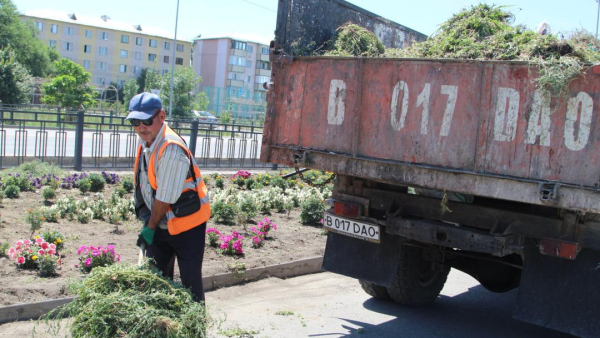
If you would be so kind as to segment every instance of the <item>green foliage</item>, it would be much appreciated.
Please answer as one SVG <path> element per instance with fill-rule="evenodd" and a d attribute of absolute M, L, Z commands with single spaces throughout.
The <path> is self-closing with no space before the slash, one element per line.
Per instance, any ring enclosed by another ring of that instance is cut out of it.
<path fill-rule="evenodd" d="M 217 201 L 211 204 L 211 218 L 215 220 L 218 223 L 232 223 L 235 218 L 236 214 L 235 207 L 231 204 L 227 203 L 224 201 Z"/>
<path fill-rule="evenodd" d="M 97 268 L 92 271 L 89 277 L 69 286 L 77 296 L 73 301 L 47 314 L 43 319 L 49 319 L 69 313 L 71 317 L 70 330 L 71 337 L 90 337 L 103 338 L 124 336 L 153 338 L 164 337 L 205 337 L 209 320 L 203 303 L 194 302 L 191 293 L 181 285 L 161 276 L 160 272 L 146 264 L 141 268 L 135 265 L 123 265 L 118 264 L 103 268 Z M 53 321 L 50 325 L 57 331 L 61 321 Z"/>
<path fill-rule="evenodd" d="M 244 185 L 245 183 L 245 188 L 248 190 L 252 190 L 255 184 L 255 180 L 253 178 L 249 177 L 250 178 L 245 179 Z"/>
<path fill-rule="evenodd" d="M 125 82 L 123 86 L 123 101 L 128 107 L 128 104 L 132 97 L 138 94 L 138 84 L 136 79 L 135 78 L 131 78 Z"/>
<path fill-rule="evenodd" d="M 252 194 L 242 193 L 238 198 L 238 202 L 236 206 L 238 223 L 241 224 L 245 224 L 252 219 L 257 215 L 258 211 L 256 200 Z"/>
<path fill-rule="evenodd" d="M 14 185 L 6 185 L 5 190 L 4 188 L 4 193 L 7 198 L 15 199 L 19 197 L 20 190 L 18 186 Z"/>
<path fill-rule="evenodd" d="M 222 189 L 224 188 L 224 184 L 223 180 L 219 175 L 219 177 L 215 179 L 215 185 L 217 188 Z"/>
<path fill-rule="evenodd" d="M 25 222 L 29 224 L 31 233 L 33 236 L 33 233 L 41 228 L 41 226 L 45 220 L 45 219 L 40 210 L 37 210 L 29 209 L 27 213 L 25 218 Z"/>
<path fill-rule="evenodd" d="M 42 277 L 50 277 L 56 275 L 56 270 L 58 266 L 58 261 L 55 255 L 43 254 L 45 255 L 40 255 L 36 262 L 39 270 L 38 274 Z"/>
<path fill-rule="evenodd" d="M 6 241 L 0 244 L 0 257 L 2 257 L 6 256 L 6 252 L 9 248 L 10 245 L 8 241 Z"/>
<path fill-rule="evenodd" d="M 93 90 L 88 84 L 91 78 L 91 74 L 85 71 L 82 66 L 66 59 L 62 59 L 55 62 L 55 76 L 50 83 L 44 84 L 43 88 L 45 95 L 43 99 L 44 103 L 49 104 L 56 104 L 68 109 L 84 109 L 94 104 L 93 94 Z"/>
<path fill-rule="evenodd" d="M 282 189 L 284 192 L 288 187 L 288 182 L 280 176 L 276 175 L 273 175 L 270 182 L 270 185 L 274 187 L 278 187 Z"/>
<path fill-rule="evenodd" d="M 243 177 L 239 176 L 238 176 L 232 181 L 240 187 L 243 187 L 245 184 L 245 179 Z"/>
<path fill-rule="evenodd" d="M 16 60 L 16 54 L 8 47 L 6 48 L 0 48 L 0 102 L 7 104 L 16 104 L 27 103 L 33 82 L 30 74 L 25 67 Z"/>
<path fill-rule="evenodd" d="M 198 84 L 202 81 L 201 77 L 197 77 L 191 67 L 176 68 L 173 81 L 173 94 L 172 117 L 186 118 L 191 116 L 191 110 L 195 107 L 208 106 L 208 98 L 205 93 L 199 93 L 195 95 L 188 94 L 195 91 Z M 152 89 L 160 89 L 160 95 L 162 102 L 164 108 L 168 109 L 170 101 L 171 75 L 168 73 L 161 76 L 155 69 L 145 69 L 138 80 L 138 85 L 148 92 Z"/>
<path fill-rule="evenodd" d="M 38 38 L 39 31 L 30 20 L 23 21 L 19 16 L 19 13 L 15 5 L 9 0 L 0 0 L 0 49 L 4 49 L 10 46 L 14 50 L 16 61 L 27 69 L 32 76 L 41 77 L 47 76 L 52 68 L 52 62 L 58 59 L 58 54 L 53 50 L 46 46 L 42 40 Z"/>
<path fill-rule="evenodd" d="M 83 224 L 87 224 L 88 223 L 92 220 L 94 216 L 94 213 L 89 207 L 82 210 L 81 209 L 77 211 L 76 217 L 77 221 Z"/>
<path fill-rule="evenodd" d="M 232 123 L 233 119 L 233 118 L 232 114 L 228 111 L 224 111 L 220 116 L 220 122 L 223 124 L 227 124 Z"/>
<path fill-rule="evenodd" d="M 314 224 L 320 221 L 323 217 L 323 213 L 326 208 L 324 201 L 320 198 L 316 196 L 312 196 L 302 201 L 301 200 L 300 209 L 301 213 L 300 214 L 301 222 L 304 224 Z"/>
<path fill-rule="evenodd" d="M 123 198 L 127 193 L 127 192 L 124 188 L 120 187 L 116 187 L 118 188 L 114 189 L 113 193 L 117 195 L 119 198 Z"/>
<path fill-rule="evenodd" d="M 106 182 L 105 178 L 100 174 L 95 173 L 91 173 L 89 177 L 89 180 L 91 184 L 90 191 L 93 192 L 98 192 L 103 190 Z"/>
<path fill-rule="evenodd" d="M 6 186 L 10 186 L 12 185 L 17 186 L 20 192 L 30 191 L 34 190 L 34 188 L 28 178 L 24 175 L 18 174 L 17 174 L 10 176 L 5 176 L 3 184 Z M 9 197 L 7 193 L 7 197 L 11 198 L 13 197 Z M 6 189 L 5 192 L 6 194 Z"/>
<path fill-rule="evenodd" d="M 200 111 L 206 111 L 210 102 L 209 99 L 208 95 L 204 92 L 199 92 L 194 98 L 193 104 L 192 105 L 192 109 Z"/>
<path fill-rule="evenodd" d="M 6 172 L 14 175 L 17 174 L 29 176 L 40 177 L 45 175 L 49 175 L 64 176 L 65 171 L 57 165 L 41 161 L 36 159 L 32 161 L 26 162 L 22 164 L 15 168 L 8 169 Z"/>
<path fill-rule="evenodd" d="M 61 217 L 60 209 L 55 205 L 49 207 L 43 206 L 39 209 L 46 222 L 57 223 L 59 218 Z"/>
<path fill-rule="evenodd" d="M 84 179 L 80 179 L 77 184 L 80 192 L 85 194 L 86 193 L 90 191 L 91 187 L 91 181 L 87 178 L 82 178 Z"/>
<path fill-rule="evenodd" d="M 382 55 L 385 50 L 383 43 L 379 40 L 375 34 L 357 24 L 347 23 L 337 29 L 336 34 L 332 42 L 328 43 L 333 45 L 330 50 L 325 53 L 325 55 L 336 56 L 348 56 L 371 57 L 376 57 Z"/>
<path fill-rule="evenodd" d="M 127 193 L 131 193 L 134 189 L 134 183 L 133 178 L 129 177 L 127 177 L 123 179 L 122 183 L 122 187 Z"/>
<path fill-rule="evenodd" d="M 47 201 L 56 198 L 56 192 L 53 188 L 49 187 L 45 187 L 42 191 L 42 195 L 43 199 Z"/>
<path fill-rule="evenodd" d="M 65 236 L 60 232 L 56 230 L 45 230 L 41 235 L 41 237 L 48 243 L 57 245 L 56 246 L 56 251 L 60 251 L 63 249 L 65 240 Z"/>

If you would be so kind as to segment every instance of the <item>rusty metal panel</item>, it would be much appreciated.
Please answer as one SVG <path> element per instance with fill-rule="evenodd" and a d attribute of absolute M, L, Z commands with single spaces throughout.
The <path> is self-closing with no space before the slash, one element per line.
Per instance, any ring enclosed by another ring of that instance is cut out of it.
<path fill-rule="evenodd" d="M 366 157 L 395 160 L 413 163 L 424 163 L 437 166 L 474 170 L 474 162 L 478 135 L 479 111 L 481 79 L 482 68 L 480 63 L 467 62 L 463 63 L 436 61 L 436 62 L 371 59 L 366 62 L 364 73 L 360 133 L 359 154 Z"/>

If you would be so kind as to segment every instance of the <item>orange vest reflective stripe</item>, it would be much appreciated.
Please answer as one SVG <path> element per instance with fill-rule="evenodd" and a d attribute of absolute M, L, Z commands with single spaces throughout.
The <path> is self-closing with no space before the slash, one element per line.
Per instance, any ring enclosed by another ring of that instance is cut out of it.
<path fill-rule="evenodd" d="M 181 138 L 169 126 L 165 126 L 161 137 L 157 137 L 158 143 L 154 151 L 150 156 L 150 160 L 148 164 L 148 170 L 147 174 L 150 186 L 156 191 L 158 188 L 156 177 L 156 173 L 159 161 L 167 146 L 173 144 L 181 147 L 187 155 L 191 162 L 195 175 L 195 182 L 192 176 L 186 179 L 182 193 L 191 190 L 197 190 L 201 205 L 200 209 L 196 212 L 190 215 L 182 217 L 176 217 L 170 207 L 166 214 L 168 230 L 171 235 L 175 235 L 191 229 L 207 221 L 210 217 L 210 208 L 209 197 L 207 189 L 202 178 L 201 173 L 191 153 Z M 142 155 L 142 148 L 140 144 L 138 148 L 134 169 L 134 178 L 136 190 L 138 186 L 137 177 L 139 162 Z"/>

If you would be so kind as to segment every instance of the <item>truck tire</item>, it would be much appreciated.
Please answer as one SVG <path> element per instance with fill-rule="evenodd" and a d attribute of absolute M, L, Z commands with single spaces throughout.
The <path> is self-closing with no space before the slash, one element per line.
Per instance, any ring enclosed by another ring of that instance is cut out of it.
<path fill-rule="evenodd" d="M 396 275 L 392 283 L 391 287 L 387 289 L 389 296 L 396 302 L 400 304 L 412 307 L 421 307 L 434 302 L 441 291 L 445 283 L 450 270 L 450 266 L 446 264 L 433 263 L 423 258 L 426 253 L 423 249 L 411 247 L 403 246 L 401 250 L 400 258 Z"/>
<path fill-rule="evenodd" d="M 374 298 L 384 300 L 388 300 L 391 298 L 390 297 L 386 288 L 382 286 L 369 282 L 363 280 L 359 280 L 361 287 L 366 293 Z"/>

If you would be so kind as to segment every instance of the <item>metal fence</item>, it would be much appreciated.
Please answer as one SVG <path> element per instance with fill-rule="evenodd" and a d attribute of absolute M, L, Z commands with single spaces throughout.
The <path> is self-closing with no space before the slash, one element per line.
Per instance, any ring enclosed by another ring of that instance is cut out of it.
<path fill-rule="evenodd" d="M 76 112 L 64 111 L 59 108 L 54 111 L 11 109 L 0 105 L 0 168 L 11 167 L 35 159 L 58 164 L 62 167 L 78 170 L 85 168 L 128 168 L 133 167 L 138 138 L 130 124 L 121 116 L 88 114 L 82 111 Z M 168 124 L 181 135 L 196 158 L 201 167 L 263 168 L 271 165 L 259 162 L 260 148 L 262 140 L 262 125 L 248 125 L 201 123 L 195 120 L 167 120 Z"/>

